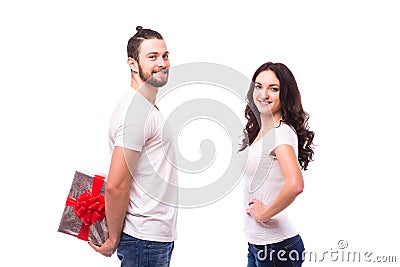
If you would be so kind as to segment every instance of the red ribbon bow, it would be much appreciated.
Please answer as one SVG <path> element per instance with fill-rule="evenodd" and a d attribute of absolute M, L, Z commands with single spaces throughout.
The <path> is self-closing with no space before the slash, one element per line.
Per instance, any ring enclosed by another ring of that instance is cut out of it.
<path fill-rule="evenodd" d="M 90 227 L 94 222 L 98 221 L 102 221 L 105 217 L 105 204 L 104 195 L 99 193 L 104 182 L 104 177 L 98 175 L 94 175 L 93 180 L 92 191 L 88 190 L 80 195 L 77 199 L 70 196 L 69 195 L 66 202 L 66 206 L 74 206 L 74 211 L 78 218 L 82 221 L 82 225 L 80 229 L 79 233 L 77 237 L 83 240 L 88 241 Z"/>

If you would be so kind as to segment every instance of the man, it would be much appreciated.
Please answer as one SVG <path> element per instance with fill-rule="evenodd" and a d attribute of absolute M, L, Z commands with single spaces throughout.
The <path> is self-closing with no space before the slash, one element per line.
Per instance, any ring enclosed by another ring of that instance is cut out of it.
<path fill-rule="evenodd" d="M 105 256 L 111 256 L 116 249 L 122 266 L 136 266 L 140 267 L 169 266 L 171 255 L 176 237 L 177 197 L 175 186 L 177 182 L 177 171 L 174 167 L 175 157 L 173 135 L 165 124 L 165 120 L 155 105 L 158 88 L 167 83 L 170 65 L 166 45 L 162 37 L 158 32 L 138 26 L 136 34 L 130 38 L 127 46 L 128 58 L 127 62 L 131 70 L 131 86 L 117 106 L 113 114 L 110 125 L 109 134 L 110 146 L 112 150 L 111 162 L 105 192 L 107 225 L 109 229 L 109 237 L 100 247 L 89 243 L 95 250 Z"/>

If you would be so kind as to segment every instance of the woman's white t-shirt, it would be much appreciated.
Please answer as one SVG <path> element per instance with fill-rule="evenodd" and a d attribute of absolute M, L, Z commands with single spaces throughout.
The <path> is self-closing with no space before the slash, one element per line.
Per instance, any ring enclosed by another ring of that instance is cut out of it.
<path fill-rule="evenodd" d="M 285 144 L 293 147 L 297 157 L 298 153 L 298 141 L 296 132 L 288 125 L 282 122 L 279 127 L 273 128 L 260 139 L 249 147 L 248 155 L 249 159 L 244 175 L 244 204 L 246 209 L 250 200 L 254 199 L 258 199 L 265 205 L 271 204 L 275 199 L 284 183 L 285 179 L 275 155 L 275 149 L 279 146 Z M 244 223 L 245 233 L 248 243 L 256 245 L 263 245 L 276 243 L 297 235 L 297 231 L 291 223 L 288 217 L 287 211 L 285 209 L 267 221 L 261 223 L 257 221 L 249 215 L 245 213 Z"/>

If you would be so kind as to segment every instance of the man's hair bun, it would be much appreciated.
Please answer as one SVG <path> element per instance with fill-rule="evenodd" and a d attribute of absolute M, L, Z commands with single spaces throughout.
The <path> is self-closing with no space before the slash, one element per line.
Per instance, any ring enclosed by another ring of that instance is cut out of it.
<path fill-rule="evenodd" d="M 137 26 L 136 29 L 138 31 L 140 31 L 144 28 L 141 26 Z"/>

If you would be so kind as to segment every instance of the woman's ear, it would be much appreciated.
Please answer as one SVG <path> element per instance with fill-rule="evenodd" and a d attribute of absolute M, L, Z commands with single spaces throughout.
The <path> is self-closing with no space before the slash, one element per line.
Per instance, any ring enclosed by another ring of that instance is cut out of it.
<path fill-rule="evenodd" d="M 138 62 L 134 59 L 130 57 L 128 57 L 127 63 L 132 71 L 137 73 L 138 71 Z"/>

